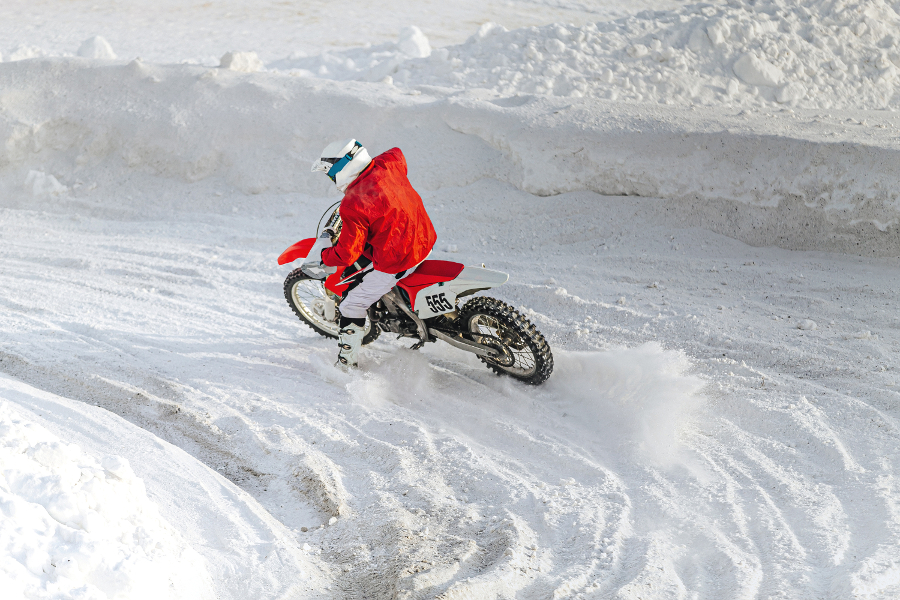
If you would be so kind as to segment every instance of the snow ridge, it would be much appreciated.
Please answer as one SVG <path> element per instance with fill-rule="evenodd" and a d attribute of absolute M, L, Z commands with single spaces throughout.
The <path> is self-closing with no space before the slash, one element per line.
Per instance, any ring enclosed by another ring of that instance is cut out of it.
<path fill-rule="evenodd" d="M 278 73 L 240 73 L 224 68 L 149 65 L 137 60 L 125 65 L 89 65 L 78 59 L 42 59 L 0 65 L 0 88 L 10 90 L 0 111 L 0 187 L 6 188 L 3 205 L 67 211 L 73 202 L 90 211 L 152 215 L 165 211 L 222 210 L 217 197 L 133 199 L 141 189 L 140 177 L 162 177 L 173 183 L 214 179 L 252 195 L 268 192 L 303 192 L 324 196 L 334 191 L 327 179 L 309 177 L 308 167 L 323 140 L 342 136 L 359 138 L 375 153 L 400 145 L 408 157 L 414 185 L 429 190 L 466 185 L 487 177 L 505 182 L 542 197 L 584 189 L 604 194 L 666 198 L 675 216 L 688 226 L 700 226 L 752 244 L 894 256 L 900 248 L 900 194 L 895 184 L 900 174 L 892 114 L 883 112 L 850 121 L 832 114 L 713 109 L 700 113 L 688 107 L 637 105 L 590 98 L 524 97 L 486 101 L 473 95 L 456 98 L 401 94 L 386 85 L 288 77 Z"/>

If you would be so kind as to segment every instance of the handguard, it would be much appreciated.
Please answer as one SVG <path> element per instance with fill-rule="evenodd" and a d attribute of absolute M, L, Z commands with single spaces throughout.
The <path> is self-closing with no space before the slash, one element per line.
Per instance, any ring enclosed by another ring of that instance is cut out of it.
<path fill-rule="evenodd" d="M 332 236 L 330 230 L 325 229 L 320 235 L 312 247 L 307 257 L 307 261 L 301 264 L 301 270 L 310 277 L 323 278 L 337 271 L 337 267 L 330 267 L 325 265 L 321 260 L 321 252 L 327 248 L 332 247 Z"/>
<path fill-rule="evenodd" d="M 321 261 L 317 262 L 305 263 L 301 265 L 301 271 L 312 278 L 323 279 L 337 272 L 337 267 L 332 267 L 324 265 Z"/>

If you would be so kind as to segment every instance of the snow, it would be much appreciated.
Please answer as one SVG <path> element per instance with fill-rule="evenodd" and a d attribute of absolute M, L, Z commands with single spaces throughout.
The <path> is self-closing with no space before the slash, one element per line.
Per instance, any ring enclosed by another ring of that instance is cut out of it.
<path fill-rule="evenodd" d="M 454 12 L 502 16 L 517 28 L 511 30 L 493 21 L 483 22 L 468 40 L 433 50 L 427 33 L 417 25 L 388 30 L 377 14 L 345 5 L 341 22 L 360 20 L 361 29 L 378 28 L 362 44 L 359 38 L 349 41 L 330 24 L 312 29 L 319 35 L 331 31 L 314 45 L 287 29 L 267 46 L 278 47 L 276 40 L 287 39 L 294 47 L 281 46 L 279 56 L 264 51 L 260 65 L 248 56 L 258 53 L 248 43 L 234 69 L 251 73 L 265 66 L 307 76 L 342 80 L 383 81 L 414 90 L 423 86 L 451 91 L 481 89 L 502 97 L 539 93 L 573 98 L 588 96 L 625 102 L 735 106 L 785 105 L 821 109 L 878 109 L 898 106 L 894 91 L 900 55 L 900 17 L 889 2 L 879 0 L 851 3 L 828 0 L 768 0 L 753 3 L 693 4 L 669 10 L 644 11 L 611 21 L 590 21 L 590 16 L 610 16 L 616 11 L 599 1 L 567 9 L 539 3 L 524 13 L 508 2 L 503 9 L 490 2 L 470 7 L 455 6 Z M 231 32 L 233 41 L 254 32 L 256 39 L 271 36 L 271 28 L 288 27 L 292 18 L 282 14 L 283 7 L 274 3 L 242 17 L 242 32 Z M 220 64 L 207 47 L 193 49 L 207 55 L 173 54 L 171 48 L 162 49 L 152 33 L 159 27 L 150 26 L 138 36 L 167 62 L 190 62 L 209 65 Z M 46 42 L 56 48 L 49 52 L 33 44 L 33 37 L 12 52 L 7 60 L 70 55 L 54 40 Z M 104 37 L 95 36 L 80 44 L 76 55 L 107 60 L 117 57 Z M 436 3 L 415 3 L 397 10 L 417 13 L 426 21 L 445 10 Z M 243 9 L 222 5 L 215 18 L 225 19 L 216 29 L 231 30 Z M 525 21 L 558 14 L 566 11 L 569 22 L 525 27 Z M 136 19 L 150 19 L 139 4 L 125 3 Z M 182 43 L 183 53 L 192 43 Z M 120 40 L 126 47 L 135 41 Z"/>
<path fill-rule="evenodd" d="M 431 53 L 431 47 L 427 38 L 419 28 L 414 26 L 409 26 L 401 30 L 397 46 L 399 51 L 405 55 L 414 58 L 427 58 Z"/>
<path fill-rule="evenodd" d="M 135 211 L 147 217 L 166 211 L 223 210 L 216 198 L 201 198 L 187 205 L 166 194 L 140 201 L 120 183 L 144 176 L 162 176 L 165 186 L 214 178 L 244 193 L 334 193 L 327 179 L 317 180 L 296 165 L 312 163 L 325 139 L 355 137 L 376 153 L 395 145 L 403 146 L 422 189 L 433 190 L 490 177 L 543 197 L 578 190 L 667 198 L 673 218 L 685 225 L 700 226 L 751 244 L 891 256 L 899 249 L 900 196 L 894 183 L 900 175 L 896 159 L 898 117 L 886 112 L 848 114 L 814 111 L 709 109 L 702 111 L 676 106 L 618 104 L 591 98 L 528 97 L 511 101 L 480 97 L 477 91 L 454 98 L 404 93 L 393 85 L 332 82 L 280 74 L 243 74 L 220 68 L 151 65 L 140 61 L 96 67 L 74 59 L 44 59 L 0 64 L 0 85 L 9 88 L 24 77 L 30 79 L 29 93 L 8 96 L 0 113 L 0 157 L 7 165 L 0 189 L 7 189 L 10 206 L 52 206 L 71 201 L 108 214 Z M 23 200 L 18 192 L 23 185 L 33 192 Z M 29 170 L 46 174 L 29 180 Z M 112 185 L 121 193 L 107 194 Z"/>
<path fill-rule="evenodd" d="M 797 325 L 798 329 L 805 330 L 816 330 L 818 327 L 815 321 L 808 319 L 804 319 Z"/>
<path fill-rule="evenodd" d="M 780 69 L 768 61 L 753 54 L 748 53 L 743 55 L 735 61 L 733 68 L 735 74 L 746 83 L 752 85 L 767 86 L 774 87 L 780 84 L 784 76 Z"/>
<path fill-rule="evenodd" d="M 424 84 L 454 88 L 485 88 L 501 96 L 538 93 L 569 97 L 591 96 L 630 102 L 757 106 L 777 103 L 808 108 L 880 108 L 897 106 L 894 90 L 900 39 L 900 18 L 889 3 L 878 0 L 856 3 L 809 0 L 802 2 L 771 0 L 749 3 L 732 2 L 719 6 L 696 4 L 670 11 L 649 11 L 610 22 L 591 23 L 572 29 L 558 24 L 507 31 L 502 27 L 482 26 L 478 33 L 462 45 L 447 48 L 427 62 L 401 65 L 410 75 L 403 81 L 411 86 Z"/>
<path fill-rule="evenodd" d="M 29 508 L 30 522 L 17 513 L 12 521 L 7 511 L 0 523 L 3 545 L 2 573 L 25 577 L 8 581 L 31 588 L 35 598 L 219 598 L 278 597 L 292 593 L 311 598 L 326 596 L 328 584 L 315 564 L 311 564 L 291 533 L 248 494 L 178 448 L 91 402 L 79 402 L 45 392 L 0 374 L 0 398 L 4 423 L 4 501 L 9 499 L 9 482 L 20 482 L 24 491 L 53 506 L 68 508 L 65 523 L 36 503 L 20 497 L 3 506 Z M 29 573 L 16 564 L 26 548 L 28 560 L 72 559 L 65 576 L 42 563 Z M 31 457 L 54 455 L 59 460 L 48 468 Z M 86 574 L 78 570 L 83 564 L 90 568 Z M 6 370 L 12 357 L 4 354 Z M 16 529 L 8 538 L 5 528 Z M 86 531 L 85 524 L 97 525 Z M 84 584 L 76 585 L 81 574 Z"/>
<path fill-rule="evenodd" d="M 817 0 L 804 1 L 768 0 L 754 3 L 696 4 L 669 11 L 649 11 L 607 22 L 588 23 L 577 27 L 557 23 L 509 31 L 499 24 L 485 23 L 464 43 L 439 49 L 426 59 L 416 60 L 413 52 L 404 56 L 397 46 L 386 44 L 370 49 L 334 51 L 296 61 L 275 61 L 273 68 L 297 68 L 308 74 L 339 79 L 380 80 L 372 75 L 373 61 L 391 59 L 392 72 L 378 73 L 392 78 L 392 83 L 414 89 L 424 86 L 457 90 L 483 89 L 502 97 L 541 93 L 571 98 L 586 96 L 629 102 L 745 106 L 785 105 L 824 109 L 877 109 L 900 106 L 894 91 L 900 57 L 900 18 L 890 3 L 880 0 L 852 3 Z"/>
<path fill-rule="evenodd" d="M 900 278 L 897 150 L 890 64 L 897 18 L 885 2 L 731 2 L 719 5 L 639 4 L 656 11 L 625 15 L 602 2 L 399 3 L 395 11 L 362 11 L 348 3 L 344 20 L 321 19 L 321 7 L 297 3 L 117 3 L 8 2 L 0 10 L 6 44 L 0 78 L 0 395 L 14 445 L 56 444 L 62 465 L 78 465 L 133 493 L 127 519 L 151 519 L 166 536 L 158 567 L 182 552 L 209 575 L 170 597 L 273 598 L 582 598 L 895 597 L 900 591 L 900 532 L 895 283 Z M 533 389 L 493 375 L 475 357 L 440 343 L 412 352 L 388 335 L 362 350 L 363 371 L 349 376 L 333 368 L 336 346 L 300 324 L 282 300 L 280 251 L 313 231 L 321 212 L 338 197 L 330 181 L 307 170 L 328 140 L 359 138 L 374 154 L 399 145 L 439 234 L 434 257 L 508 271 L 510 282 L 488 293 L 514 305 L 548 337 L 557 367 L 547 384 Z M 99 32 L 120 59 L 69 56 Z M 38 533 L 25 518 L 0 521 L 14 543 L 35 543 Z M 18 452 L 15 468 L 32 479 L 47 467 Z M 88 550 L 105 557 L 130 540 L 102 538 Z M 22 585 L 51 585 L 47 573 L 18 571 Z M 45 517 L 51 532 L 80 532 L 81 524 Z M 87 493 L 58 475 L 55 497 Z M 164 573 L 178 581 L 180 561 Z M 35 511 L 51 512 L 30 495 Z"/>
<path fill-rule="evenodd" d="M 27 174 L 24 184 L 25 189 L 31 192 L 34 197 L 48 196 L 59 196 L 67 192 L 68 188 L 60 183 L 53 175 L 49 175 L 41 171 L 31 170 Z"/>
<path fill-rule="evenodd" d="M 112 60 L 118 58 L 106 39 L 101 36 L 95 36 L 84 41 L 79 47 L 77 53 L 78 56 L 87 58 Z"/>
<path fill-rule="evenodd" d="M 0 561 L 5 592 L 31 598 L 73 597 L 94 598 L 213 598 L 209 576 L 200 557 L 159 513 L 158 507 L 147 498 L 143 482 L 135 476 L 127 460 L 113 454 L 99 458 L 85 454 L 77 445 L 63 442 L 24 414 L 16 414 L 6 402 L 0 405 L 0 466 L 3 476 L 0 498 L 4 517 L 0 522 Z"/>
<path fill-rule="evenodd" d="M 607 0 L 581 0 L 574 2 L 555 0 L 457 0 L 448 3 L 431 0 L 396 0 L 376 2 L 369 0 L 346 0 L 334 8 L 312 0 L 276 0 L 196 2 L 181 0 L 161 0 L 151 3 L 141 0 L 4 0 L 0 7 L 0 51 L 6 52 L 27 44 L 50 56 L 72 56 L 83 41 L 101 34 L 124 60 L 139 57 L 153 63 L 180 63 L 184 61 L 215 66 L 224 52 L 234 49 L 257 52 L 266 63 L 284 58 L 296 52 L 314 56 L 330 49 L 341 49 L 394 42 L 403 27 L 418 26 L 435 46 L 461 43 L 484 22 L 493 21 L 511 29 L 557 22 L 582 24 L 647 8 L 671 8 L 682 4 L 684 0 L 631 0 L 627 7 Z"/>
<path fill-rule="evenodd" d="M 264 69 L 264 65 L 255 52 L 228 52 L 222 56 L 219 67 L 234 71 L 248 73 L 260 71 Z"/>

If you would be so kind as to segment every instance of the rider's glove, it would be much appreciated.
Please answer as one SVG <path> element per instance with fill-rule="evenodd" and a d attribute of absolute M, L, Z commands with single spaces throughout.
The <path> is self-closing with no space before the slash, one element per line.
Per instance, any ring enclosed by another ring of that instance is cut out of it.
<path fill-rule="evenodd" d="M 301 265 L 301 270 L 306 274 L 312 277 L 321 278 L 334 273 L 337 271 L 337 267 L 329 267 L 323 264 L 321 258 L 321 251 L 332 246 L 330 233 L 327 231 L 323 231 L 319 238 L 315 242 L 305 260 Z"/>

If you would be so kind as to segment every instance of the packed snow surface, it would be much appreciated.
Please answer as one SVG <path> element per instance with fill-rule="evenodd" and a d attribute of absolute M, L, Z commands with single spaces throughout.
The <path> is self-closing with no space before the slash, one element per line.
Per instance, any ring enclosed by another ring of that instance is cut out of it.
<path fill-rule="evenodd" d="M 296 194 L 242 195 L 219 183 L 193 184 L 183 199 L 222 198 L 224 214 L 200 211 L 122 220 L 104 209 L 3 210 L 1 368 L 34 385 L 106 408 L 189 451 L 239 484 L 288 528 L 309 562 L 327 576 L 336 599 L 366 590 L 368 597 L 557 597 L 677 596 L 681 589 L 703 598 L 778 595 L 808 598 L 811 586 L 827 585 L 842 597 L 896 594 L 900 580 L 900 512 L 897 508 L 897 321 L 891 308 L 898 261 L 754 248 L 704 230 L 671 226 L 660 200 L 604 197 L 582 192 L 541 199 L 489 179 L 424 194 L 440 236 L 437 258 L 485 263 L 514 277 L 492 294 L 515 305 L 547 335 L 556 357 L 556 372 L 544 386 L 532 389 L 493 375 L 475 357 L 436 343 L 415 354 L 387 337 L 362 350 L 363 373 L 347 377 L 334 369 L 335 346 L 299 323 L 283 301 L 277 254 L 311 227 L 330 199 Z M 166 186 L 143 178 L 130 192 L 152 206 Z M 807 318 L 820 324 L 815 330 L 797 328 Z M 66 290 L 64 303 L 47 288 Z"/>
<path fill-rule="evenodd" d="M 34 422 L 29 416 L 0 401 L 0 511 L 0 582 L 6 598 L 123 598 L 136 599 L 213 598 L 210 579 L 201 557 L 187 545 L 183 538 L 160 514 L 157 506 L 148 499 L 142 479 L 136 477 L 127 460 L 115 455 L 96 457 L 85 453 L 75 444 L 67 443 Z"/>
<path fill-rule="evenodd" d="M 69 471 L 145 494 L 133 506 L 156 505 L 132 518 L 164 518 L 172 534 L 162 558 L 198 555 L 210 578 L 176 597 L 260 598 L 484 599 L 609 598 L 892 598 L 900 595 L 900 429 L 896 284 L 900 277 L 899 119 L 891 110 L 891 65 L 897 19 L 890 4 L 823 2 L 641 5 L 661 10 L 602 21 L 614 8 L 597 2 L 399 3 L 396 11 L 347 11 L 343 22 L 303 3 L 102 3 L 86 17 L 80 1 L 11 3 L 0 8 L 0 29 L 8 43 L 0 73 L 0 393 L 16 472 L 26 482 L 47 473 L 49 495 L 95 497 Z M 326 142 L 359 138 L 373 155 L 399 145 L 440 237 L 432 257 L 510 272 L 509 283 L 486 293 L 514 306 L 545 334 L 554 352 L 555 373 L 537 389 L 491 374 L 477 358 L 439 342 L 414 353 L 387 334 L 361 350 L 362 371 L 346 375 L 333 367 L 337 347 L 299 322 L 284 303 L 279 252 L 315 231 L 315 222 L 338 195 L 327 179 L 308 170 Z M 78 532 L 89 518 L 55 521 L 49 497 L 15 491 L 46 520 L 3 518 L 3 544 L 34 544 L 40 522 L 49 534 Z M 128 537 L 99 540 L 89 552 L 141 551 Z M 15 585 L 56 586 L 49 572 L 19 569 Z M 43 443 L 59 450 L 59 473 L 38 461 Z M 55 549 L 75 538 L 43 537 Z M 183 35 L 199 22 L 209 35 Z"/>

